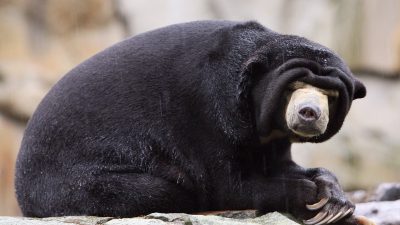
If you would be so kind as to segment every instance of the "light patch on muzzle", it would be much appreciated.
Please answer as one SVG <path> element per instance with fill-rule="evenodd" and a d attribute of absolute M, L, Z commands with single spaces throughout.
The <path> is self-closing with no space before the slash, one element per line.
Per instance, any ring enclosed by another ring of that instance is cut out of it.
<path fill-rule="evenodd" d="M 323 134 L 326 130 L 329 122 L 329 101 L 328 96 L 334 97 L 338 97 L 338 91 L 325 90 L 300 82 L 294 82 L 290 88 L 294 91 L 289 96 L 285 116 L 287 126 L 291 131 L 300 136 L 309 138 Z"/>

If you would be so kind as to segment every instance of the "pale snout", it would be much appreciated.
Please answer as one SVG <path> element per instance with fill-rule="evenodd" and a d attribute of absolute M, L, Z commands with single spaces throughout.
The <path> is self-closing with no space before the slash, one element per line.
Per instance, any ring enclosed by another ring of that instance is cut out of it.
<path fill-rule="evenodd" d="M 329 120 L 329 113 L 328 96 L 323 93 L 317 88 L 311 86 L 295 90 L 290 96 L 287 107 L 286 112 L 286 120 L 288 128 L 298 135 L 304 137 L 310 137 L 317 136 L 324 133 L 327 127 Z"/>

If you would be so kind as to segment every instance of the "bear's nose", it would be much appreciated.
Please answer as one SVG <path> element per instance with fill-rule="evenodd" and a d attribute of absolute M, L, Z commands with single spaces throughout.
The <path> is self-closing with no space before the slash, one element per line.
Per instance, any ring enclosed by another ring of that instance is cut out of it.
<path fill-rule="evenodd" d="M 318 107 L 311 104 L 307 104 L 302 106 L 301 106 L 298 112 L 300 118 L 305 121 L 310 122 L 312 122 L 318 120 L 321 115 L 321 112 L 319 108 Z"/>

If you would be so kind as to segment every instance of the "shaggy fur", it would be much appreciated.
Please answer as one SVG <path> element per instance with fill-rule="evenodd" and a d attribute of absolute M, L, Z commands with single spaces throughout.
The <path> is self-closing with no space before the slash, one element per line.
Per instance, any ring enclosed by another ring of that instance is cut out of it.
<path fill-rule="evenodd" d="M 340 58 L 327 48 L 299 37 L 278 34 L 254 22 L 202 21 L 169 26 L 132 37 L 101 52 L 74 68 L 55 85 L 40 104 L 27 126 L 18 158 L 16 172 L 16 192 L 23 215 L 41 217 L 71 215 L 91 215 L 129 217 L 155 212 L 192 212 L 212 210 L 257 208 L 260 212 L 273 211 L 286 211 L 301 219 L 309 219 L 317 213 L 305 210 L 305 204 L 315 202 L 328 194 L 335 206 L 352 206 L 345 198 L 334 176 L 324 169 L 305 169 L 298 166 L 291 160 L 290 152 L 289 131 L 275 118 L 283 106 L 282 97 L 287 85 L 295 81 L 301 81 L 320 88 L 339 90 L 338 110 L 331 118 L 326 132 L 318 137 L 299 141 L 321 142 L 328 139 L 339 130 L 350 107 L 352 100 L 365 96 L 365 87 L 356 80 Z M 260 137 L 266 137 L 276 128 L 284 130 L 288 136 L 261 144 Z"/>

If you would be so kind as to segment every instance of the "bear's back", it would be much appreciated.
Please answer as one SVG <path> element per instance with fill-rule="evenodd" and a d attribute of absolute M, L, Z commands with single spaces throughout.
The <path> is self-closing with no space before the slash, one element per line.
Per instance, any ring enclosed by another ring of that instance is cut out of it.
<path fill-rule="evenodd" d="M 208 69 L 202 70 L 214 48 L 220 48 L 220 42 L 229 42 L 231 37 L 223 32 L 243 23 L 224 21 L 202 21 L 169 26 L 132 37 L 110 47 L 88 59 L 70 71 L 52 88 L 39 105 L 29 122 L 24 135 L 17 161 L 16 188 L 20 189 L 42 172 L 54 172 L 53 176 L 81 163 L 104 161 L 104 155 L 109 154 L 111 164 L 114 159 L 130 161 L 136 150 L 149 143 L 143 143 L 144 136 L 150 136 L 161 142 L 168 142 L 166 135 L 171 135 L 172 130 L 195 130 L 197 125 L 187 121 L 194 121 L 199 111 L 209 111 L 209 109 L 192 109 L 194 105 L 213 105 L 204 100 L 212 89 L 210 85 L 213 81 L 204 81 L 214 74 Z M 263 30 L 262 26 L 251 21 L 249 29 Z M 179 140 L 171 140 L 178 144 Z"/>

